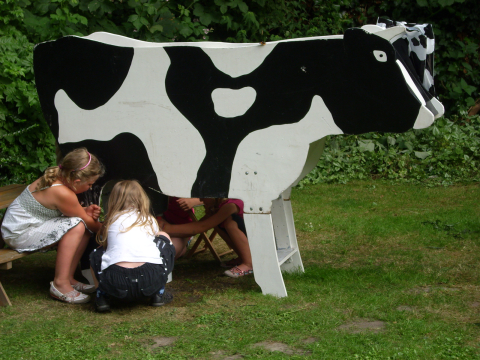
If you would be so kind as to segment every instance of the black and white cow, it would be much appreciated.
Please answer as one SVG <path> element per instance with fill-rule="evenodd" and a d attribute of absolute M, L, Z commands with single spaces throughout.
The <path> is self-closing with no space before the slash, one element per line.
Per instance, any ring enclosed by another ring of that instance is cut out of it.
<path fill-rule="evenodd" d="M 123 178 L 136 178 L 147 188 L 182 197 L 226 197 L 243 199 L 245 206 L 245 217 L 257 282 L 265 293 L 286 296 L 279 265 L 288 270 L 303 268 L 296 241 L 290 205 L 280 199 L 288 199 L 290 187 L 315 165 L 322 150 L 321 139 L 330 134 L 357 134 L 372 131 L 404 132 L 409 129 L 429 126 L 443 111 L 441 104 L 422 87 L 418 76 L 402 63 L 393 44 L 407 34 L 403 26 L 384 28 L 369 25 L 364 29 L 348 29 L 343 36 L 316 37 L 258 44 L 194 43 L 146 43 L 106 33 L 96 33 L 84 38 L 71 36 L 37 45 L 34 51 L 34 66 L 37 88 L 45 117 L 64 153 L 82 145 L 97 154 L 106 165 L 107 174 L 101 181 Z"/>

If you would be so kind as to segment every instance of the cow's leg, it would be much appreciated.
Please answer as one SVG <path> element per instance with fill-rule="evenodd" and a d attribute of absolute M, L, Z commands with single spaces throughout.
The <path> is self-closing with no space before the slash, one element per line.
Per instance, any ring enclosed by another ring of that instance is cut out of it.
<path fill-rule="evenodd" d="M 285 297 L 287 294 L 280 268 L 277 255 L 277 250 L 274 233 L 271 214 L 244 214 L 244 216 L 252 259 L 255 280 L 262 290 L 262 294 L 269 294 L 280 297 Z"/>
<path fill-rule="evenodd" d="M 290 198 L 291 188 L 289 188 L 276 200 L 272 202 L 272 217 L 277 247 L 277 254 L 280 266 L 282 271 L 292 272 L 297 271 L 303 272 L 304 270 L 297 242 L 293 215 Z"/>

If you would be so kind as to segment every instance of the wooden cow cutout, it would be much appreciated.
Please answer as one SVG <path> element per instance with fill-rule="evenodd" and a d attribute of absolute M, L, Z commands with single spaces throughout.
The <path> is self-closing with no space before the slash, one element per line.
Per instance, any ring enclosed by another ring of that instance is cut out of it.
<path fill-rule="evenodd" d="M 245 204 L 245 219 L 252 256 L 255 279 L 265 294 L 287 296 L 281 271 L 303 271 L 289 199 L 291 188 L 315 166 L 322 152 L 325 136 L 336 134 L 356 134 L 372 131 L 403 132 L 409 129 L 426 127 L 443 114 L 443 107 L 433 95 L 422 87 L 421 81 L 394 47 L 407 34 L 404 26 L 382 27 L 369 25 L 362 29 L 348 29 L 343 36 L 313 37 L 260 44 L 194 43 L 148 43 L 106 33 L 95 33 L 86 37 L 71 36 L 37 45 L 34 51 L 34 65 L 37 88 L 45 117 L 63 153 L 84 145 L 105 163 L 107 171 L 100 184 L 119 179 L 138 179 L 155 202 L 156 192 L 179 197 L 225 197 L 242 199 Z"/>

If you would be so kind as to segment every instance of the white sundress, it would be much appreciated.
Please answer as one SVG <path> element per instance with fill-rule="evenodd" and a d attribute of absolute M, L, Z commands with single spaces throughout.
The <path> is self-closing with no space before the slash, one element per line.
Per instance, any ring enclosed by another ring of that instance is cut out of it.
<path fill-rule="evenodd" d="M 25 190 L 14 200 L 8 208 L 4 217 L 1 229 L 2 236 L 7 245 L 18 252 L 30 252 L 40 250 L 56 243 L 71 229 L 83 221 L 80 217 L 65 217 L 60 211 L 46 208 L 35 199 L 27 186 Z M 62 184 L 54 184 L 51 186 L 62 186 Z"/>

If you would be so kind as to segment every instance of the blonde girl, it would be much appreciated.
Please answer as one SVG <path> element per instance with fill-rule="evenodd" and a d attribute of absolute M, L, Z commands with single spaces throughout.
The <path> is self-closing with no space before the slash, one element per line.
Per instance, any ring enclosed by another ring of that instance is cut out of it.
<path fill-rule="evenodd" d="M 150 305 L 155 306 L 160 306 L 172 300 L 172 295 L 163 291 L 169 274 L 173 269 L 175 250 L 167 233 L 160 232 L 156 219 L 150 212 L 150 200 L 140 184 L 134 180 L 125 180 L 117 183 L 113 188 L 108 201 L 108 208 L 103 227 L 97 235 L 97 241 L 102 247 L 93 251 L 90 255 L 90 262 L 95 283 L 97 287 L 96 310 L 102 312 L 110 310 L 109 296 L 129 301 L 150 297 Z"/>
<path fill-rule="evenodd" d="M 102 225 L 97 221 L 101 209 L 96 205 L 91 205 L 85 209 L 79 203 L 76 195 L 86 191 L 104 174 L 104 167 L 96 157 L 84 148 L 79 148 L 68 153 L 63 159 L 58 166 L 48 168 L 42 176 L 27 187 L 7 209 L 1 228 L 1 234 L 8 246 L 20 252 L 31 252 L 51 247 L 57 245 L 57 253 L 54 279 L 50 284 L 50 295 L 59 300 L 71 303 L 84 303 L 89 301 L 90 297 L 84 293 L 94 292 L 94 286 L 83 284 L 74 278 L 74 273 L 79 260 L 85 249 L 91 232 L 98 232 Z"/>

